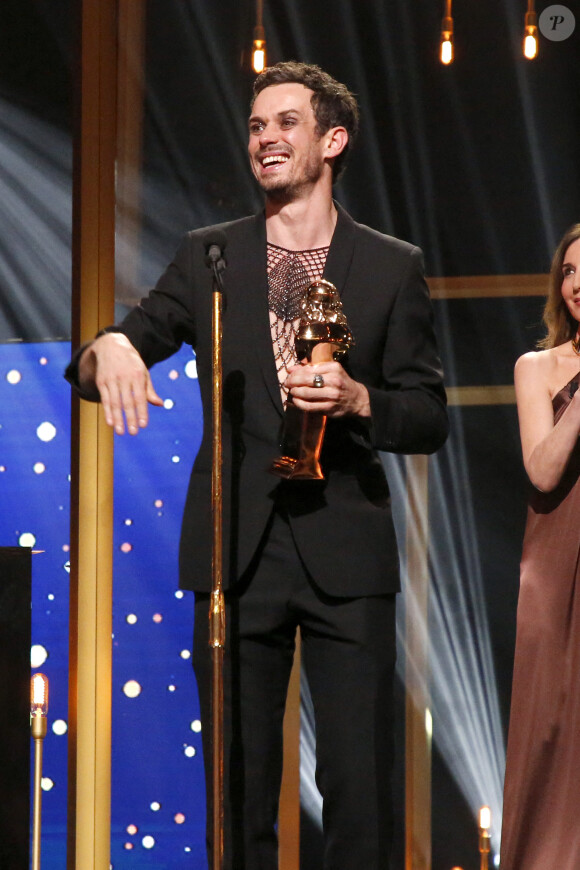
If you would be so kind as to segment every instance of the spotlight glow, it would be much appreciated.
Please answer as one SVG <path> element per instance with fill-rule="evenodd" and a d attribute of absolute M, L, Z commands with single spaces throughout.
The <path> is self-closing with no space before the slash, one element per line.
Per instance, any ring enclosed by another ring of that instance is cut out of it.
<path fill-rule="evenodd" d="M 432 714 L 428 708 L 425 712 L 425 730 L 428 737 L 432 740 L 433 732 L 433 723 Z"/>
<path fill-rule="evenodd" d="M 476 819 L 482 803 L 490 806 L 492 819 L 490 833 L 495 851 L 499 851 L 505 758 L 505 749 L 484 593 L 466 454 L 461 432 L 451 432 L 450 443 L 444 450 L 454 457 L 454 469 L 448 480 L 443 480 L 441 453 L 430 460 L 430 501 L 438 507 L 438 535 L 430 543 L 431 584 L 429 626 L 425 625 L 409 580 L 403 571 L 403 605 L 398 612 L 398 638 L 401 649 L 405 649 L 403 608 L 412 610 L 409 617 L 429 635 L 431 681 L 430 686 L 433 739 Z M 384 457 L 393 496 L 393 503 L 404 504 L 406 490 L 405 465 L 394 457 Z M 405 655 L 398 657 L 398 667 L 403 670 Z"/>
<path fill-rule="evenodd" d="M 301 713 L 300 720 L 300 780 L 301 804 L 313 822 L 322 830 L 322 799 L 315 781 L 315 770 L 316 766 L 315 751 L 316 742 L 315 735 L 315 724 L 313 704 L 307 679 L 304 671 L 302 668 L 300 678 Z"/>
<path fill-rule="evenodd" d="M 3 204 L 0 219 L 0 238 L 11 240 L 10 251 L 5 246 L 0 257 L 0 281 L 3 287 L 9 287 L 23 318 L 33 320 L 39 333 L 51 335 L 55 322 L 67 323 L 70 315 L 70 213 L 72 148 L 69 136 L 5 100 L 0 98 L 0 198 Z M 51 304 L 38 305 L 38 288 L 42 288 L 44 298 Z M 19 383 L 20 377 L 14 381 L 9 376 L 8 383 Z"/>

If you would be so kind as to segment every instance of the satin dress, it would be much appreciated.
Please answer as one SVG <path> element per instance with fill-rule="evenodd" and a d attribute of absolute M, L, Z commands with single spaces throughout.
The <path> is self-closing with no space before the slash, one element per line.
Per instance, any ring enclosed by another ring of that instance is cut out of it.
<path fill-rule="evenodd" d="M 580 444 L 579 440 L 558 488 L 547 494 L 534 489 L 530 498 L 522 553 L 515 656 L 505 782 L 501 854 L 501 870 L 580 870 L 580 597 L 579 574 L 580 552 Z M 553 399 L 555 423 L 566 409 L 580 382 L 580 372 Z"/>

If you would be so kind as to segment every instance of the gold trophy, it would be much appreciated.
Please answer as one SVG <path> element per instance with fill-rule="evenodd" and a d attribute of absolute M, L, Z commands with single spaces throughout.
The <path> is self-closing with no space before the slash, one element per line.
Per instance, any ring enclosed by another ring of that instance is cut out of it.
<path fill-rule="evenodd" d="M 327 280 L 319 279 L 309 285 L 301 305 L 301 316 L 295 343 L 297 360 L 313 364 L 341 359 L 354 343 L 342 306 L 339 294 L 335 286 Z M 307 412 L 297 409 L 289 396 L 286 405 L 281 446 L 282 455 L 275 460 L 269 471 L 283 479 L 306 480 L 324 479 L 319 460 L 326 423 L 326 415 L 318 412 Z"/>

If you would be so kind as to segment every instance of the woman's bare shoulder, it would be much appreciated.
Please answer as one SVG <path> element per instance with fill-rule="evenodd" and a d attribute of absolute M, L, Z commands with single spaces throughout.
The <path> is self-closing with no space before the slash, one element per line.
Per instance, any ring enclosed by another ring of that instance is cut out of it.
<path fill-rule="evenodd" d="M 516 393 L 523 393 L 527 394 L 531 391 L 544 388 L 551 398 L 580 371 L 580 358 L 571 350 L 570 341 L 561 345 L 545 350 L 527 353 L 518 358 L 515 365 L 514 378 Z"/>
<path fill-rule="evenodd" d="M 557 364 L 557 347 L 544 350 L 527 352 L 518 358 L 515 365 L 515 376 L 536 376 L 540 374 L 547 375 L 554 370 Z"/>

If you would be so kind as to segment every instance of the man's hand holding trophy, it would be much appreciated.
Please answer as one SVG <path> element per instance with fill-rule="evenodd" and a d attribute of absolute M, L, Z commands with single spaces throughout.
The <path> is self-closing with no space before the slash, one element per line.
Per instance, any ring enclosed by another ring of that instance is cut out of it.
<path fill-rule="evenodd" d="M 298 361 L 313 364 L 341 359 L 354 343 L 342 306 L 339 294 L 335 286 L 324 278 L 310 284 L 301 303 L 301 315 L 296 337 L 295 346 Z M 289 395 L 285 411 L 281 446 L 282 455 L 275 460 L 270 469 L 272 473 L 285 479 L 302 480 L 325 479 L 320 464 L 320 457 L 327 417 L 319 412 L 299 411 Z M 324 386 L 322 375 L 314 374 L 313 387 Z"/>

